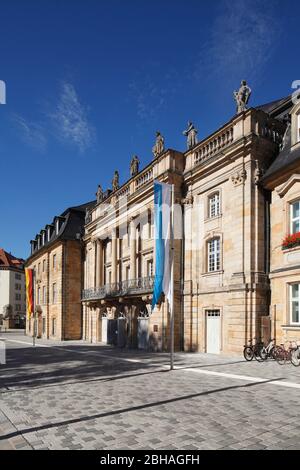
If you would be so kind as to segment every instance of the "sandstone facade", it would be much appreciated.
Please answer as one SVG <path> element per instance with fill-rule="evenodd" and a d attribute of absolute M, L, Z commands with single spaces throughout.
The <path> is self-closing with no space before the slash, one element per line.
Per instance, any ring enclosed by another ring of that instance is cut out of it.
<path fill-rule="evenodd" d="M 285 128 L 284 124 L 261 109 L 250 109 L 239 114 L 220 129 L 184 153 L 167 150 L 153 160 L 148 166 L 103 200 L 91 211 L 91 219 L 85 228 L 85 253 L 83 307 L 83 338 L 92 342 L 103 341 L 125 346 L 164 350 L 169 349 L 169 312 L 165 301 L 151 313 L 151 291 L 154 270 L 153 209 L 153 181 L 157 180 L 174 184 L 176 207 L 175 218 L 177 234 L 174 248 L 175 330 L 175 348 L 191 351 L 240 353 L 247 339 L 263 334 L 269 318 L 270 287 L 268 273 L 268 236 L 267 229 L 268 197 L 260 182 L 262 174 L 276 156 Z"/>

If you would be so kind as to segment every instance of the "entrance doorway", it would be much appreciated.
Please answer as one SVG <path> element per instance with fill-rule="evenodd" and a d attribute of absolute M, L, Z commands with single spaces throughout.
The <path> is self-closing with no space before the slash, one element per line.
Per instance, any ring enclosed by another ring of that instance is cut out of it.
<path fill-rule="evenodd" d="M 220 310 L 206 310 L 206 352 L 208 353 L 219 354 L 221 349 L 221 321 Z"/>

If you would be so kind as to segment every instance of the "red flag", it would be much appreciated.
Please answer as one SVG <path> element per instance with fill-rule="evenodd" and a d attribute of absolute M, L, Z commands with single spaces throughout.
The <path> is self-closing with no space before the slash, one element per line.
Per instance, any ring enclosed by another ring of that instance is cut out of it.
<path fill-rule="evenodd" d="M 34 313 L 33 296 L 33 269 L 29 269 L 25 268 L 26 291 L 26 299 L 27 313 L 29 317 Z"/>

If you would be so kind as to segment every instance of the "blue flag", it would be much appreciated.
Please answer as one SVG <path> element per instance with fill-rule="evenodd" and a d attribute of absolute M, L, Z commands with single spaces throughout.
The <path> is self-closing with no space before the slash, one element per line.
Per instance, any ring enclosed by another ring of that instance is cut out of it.
<path fill-rule="evenodd" d="M 152 304 L 153 309 L 159 301 L 163 292 L 170 301 L 170 277 L 171 279 L 170 270 L 170 221 L 171 199 L 171 185 L 155 181 L 154 184 L 154 225 L 155 247 L 155 271 L 154 286 Z"/>

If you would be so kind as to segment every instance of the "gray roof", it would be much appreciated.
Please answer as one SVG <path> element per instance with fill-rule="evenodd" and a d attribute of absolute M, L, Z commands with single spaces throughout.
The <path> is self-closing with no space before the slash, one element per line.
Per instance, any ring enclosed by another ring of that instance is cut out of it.
<path fill-rule="evenodd" d="M 288 125 L 281 149 L 266 172 L 262 180 L 265 183 L 277 174 L 277 175 L 284 170 L 292 168 L 294 166 L 299 164 L 300 160 L 300 151 L 299 147 L 291 147 L 291 127 Z M 293 105 L 292 100 L 292 95 L 288 96 L 257 107 L 256 108 L 269 114 L 271 117 L 287 123 L 289 122 L 289 114 Z"/>
<path fill-rule="evenodd" d="M 283 121 L 290 110 L 292 105 L 291 99 L 291 95 L 288 96 L 262 105 L 261 105 L 254 107 L 257 109 L 263 111 L 268 114 L 272 117 Z"/>
<path fill-rule="evenodd" d="M 35 249 L 33 253 L 27 259 L 27 263 L 33 255 L 34 256 L 44 248 L 49 246 L 58 240 L 74 240 L 78 239 L 78 234 L 82 235 L 84 227 L 85 221 L 85 217 L 86 209 L 94 207 L 97 201 L 92 201 L 87 203 L 76 206 L 71 207 L 67 209 L 61 214 L 59 216 L 55 216 L 52 223 L 46 225 L 54 228 L 50 240 L 47 240 L 39 249 Z M 54 225 L 55 225 L 55 220 L 59 218 L 61 221 L 61 225 L 58 233 L 56 233 Z M 39 234 L 35 237 L 37 238 Z"/>
<path fill-rule="evenodd" d="M 300 164 L 300 150 L 299 145 L 291 147 L 291 127 L 289 126 L 286 133 L 285 138 L 284 148 L 281 150 L 276 158 L 264 175 L 263 179 L 264 183 L 277 173 L 281 172 L 285 169 L 289 169 L 296 165 Z"/>

